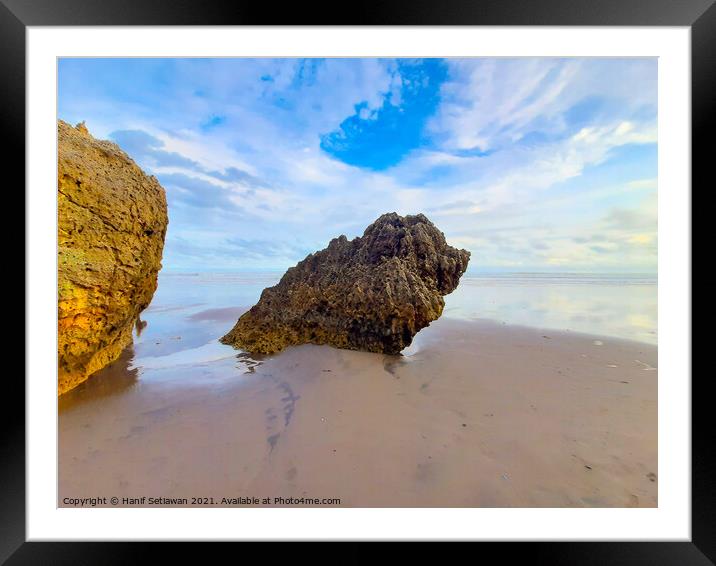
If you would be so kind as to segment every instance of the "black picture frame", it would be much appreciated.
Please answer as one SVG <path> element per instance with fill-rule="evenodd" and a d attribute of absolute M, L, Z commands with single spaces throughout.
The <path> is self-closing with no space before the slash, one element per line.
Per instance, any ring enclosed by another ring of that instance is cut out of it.
<path fill-rule="evenodd" d="M 14 183 L 5 178 L 5 188 L 19 195 L 18 187 L 25 186 L 25 105 L 25 36 L 27 26 L 130 25 L 462 25 L 647 26 L 687 26 L 691 28 L 692 86 L 692 196 L 694 183 L 706 184 L 708 160 L 713 160 L 716 95 L 716 6 L 713 0 L 465 0 L 423 0 L 370 0 L 359 3 L 349 11 L 341 4 L 309 6 L 303 3 L 283 4 L 280 10 L 266 3 L 211 0 L 126 0 L 119 2 L 101 2 L 97 0 L 0 0 L 0 75 L 3 79 L 0 120 L 7 145 L 3 152 L 4 172 L 14 172 Z M 714 429 L 707 386 L 710 376 L 706 372 L 692 382 L 692 537 L 690 542 L 577 542 L 483 543 L 477 552 L 498 551 L 501 561 L 521 560 L 549 564 L 663 564 L 702 565 L 716 563 L 716 468 L 713 457 Z M 174 552 L 183 560 L 191 560 L 194 553 L 206 563 L 217 547 L 144 543 L 25 542 L 25 426 L 24 387 L 13 371 L 4 380 L 5 407 L 1 412 L 3 440 L 0 450 L 0 560 L 9 564 L 124 564 L 172 559 Z M 306 554 L 346 563 L 365 562 L 371 554 L 385 554 L 386 545 L 353 543 L 338 549 L 317 549 L 304 545 L 270 553 L 270 561 L 279 561 L 281 552 Z M 421 558 L 447 560 L 446 547 L 420 548 Z M 245 556 L 243 550 L 233 556 L 238 560 Z M 25 294 L 25 305 L 33 299 Z"/>

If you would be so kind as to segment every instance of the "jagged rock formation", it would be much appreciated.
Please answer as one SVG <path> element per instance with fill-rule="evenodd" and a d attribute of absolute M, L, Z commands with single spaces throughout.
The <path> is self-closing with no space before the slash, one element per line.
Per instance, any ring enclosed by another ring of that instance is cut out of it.
<path fill-rule="evenodd" d="M 141 311 L 149 304 L 156 289 L 168 219 L 165 191 L 154 177 L 147 176 L 115 143 L 93 139 L 82 122 L 75 127 L 58 120 L 58 394 L 62 394 L 85 380 L 94 372 L 116 359 L 132 339 L 132 329 Z"/>
<path fill-rule="evenodd" d="M 263 291 L 258 303 L 242 316 L 231 331 L 220 340 L 224 343 L 255 353 L 275 353 L 290 345 L 306 343 L 327 344 L 341 348 L 396 354 L 409 345 L 415 334 L 440 316 L 444 307 L 443 296 L 453 291 L 467 267 L 470 255 L 468 251 L 456 249 L 447 245 L 443 234 L 422 214 L 402 217 L 394 213 L 382 215 L 366 229 L 363 236 L 349 241 L 343 236 L 333 239 L 327 248 L 309 256 L 286 272 L 278 284 Z"/>

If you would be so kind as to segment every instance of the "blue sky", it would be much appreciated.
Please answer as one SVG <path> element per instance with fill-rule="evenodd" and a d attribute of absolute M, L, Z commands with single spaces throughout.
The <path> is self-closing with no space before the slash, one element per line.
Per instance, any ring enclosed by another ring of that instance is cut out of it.
<path fill-rule="evenodd" d="M 146 171 L 157 176 L 168 193 L 170 221 L 163 261 L 166 270 L 286 269 L 339 234 L 356 237 L 382 212 L 424 213 L 444 232 L 450 244 L 472 251 L 471 271 L 656 272 L 657 255 L 657 59 L 472 58 L 468 59 L 61 59 L 59 65 L 58 117 L 73 124 L 84 120 L 93 136 L 115 141 Z"/>

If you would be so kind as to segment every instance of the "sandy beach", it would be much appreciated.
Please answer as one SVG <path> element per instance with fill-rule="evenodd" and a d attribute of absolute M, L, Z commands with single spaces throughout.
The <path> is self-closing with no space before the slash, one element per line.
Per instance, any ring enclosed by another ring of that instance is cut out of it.
<path fill-rule="evenodd" d="M 216 342 L 214 338 L 234 322 L 244 307 L 222 307 L 223 294 L 211 305 L 182 298 L 181 324 L 171 308 L 178 300 L 164 301 L 161 292 L 144 317 L 149 323 L 117 362 L 59 399 L 59 506 L 73 506 L 71 499 L 117 496 L 121 506 L 150 506 L 149 497 L 166 504 L 227 506 L 246 505 L 246 498 L 270 498 L 270 505 L 294 506 L 297 498 L 310 498 L 309 505 L 360 507 L 649 507 L 657 506 L 657 346 L 643 341 L 518 325 L 498 320 L 469 320 L 445 316 L 424 329 L 401 357 L 307 345 L 289 348 L 278 355 L 256 359 Z"/>

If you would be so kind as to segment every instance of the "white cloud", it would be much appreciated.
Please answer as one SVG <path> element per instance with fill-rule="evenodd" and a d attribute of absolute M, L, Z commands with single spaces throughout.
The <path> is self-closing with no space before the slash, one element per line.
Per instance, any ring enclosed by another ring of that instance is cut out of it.
<path fill-rule="evenodd" d="M 568 125 L 565 121 L 565 112 L 587 97 L 604 99 L 607 103 L 618 99 L 622 103 L 621 113 L 629 115 L 647 106 L 656 106 L 655 63 L 649 60 L 618 61 L 574 59 L 519 58 L 503 59 L 450 60 L 450 81 L 443 86 L 444 103 L 431 125 L 432 131 L 441 136 L 443 147 L 450 150 L 478 149 L 484 151 L 519 141 L 528 133 L 536 131 L 549 135 L 563 133 Z M 642 79 L 646 84 L 636 92 L 624 92 L 625 84 L 618 84 L 625 66 L 631 83 Z M 623 128 L 628 128 L 628 123 L 624 122 Z"/>
<path fill-rule="evenodd" d="M 449 80 L 442 86 L 440 108 L 425 130 L 427 142 L 389 170 L 374 172 L 355 168 L 328 156 L 320 147 L 320 135 L 334 130 L 359 107 L 362 117 L 376 119 L 387 95 L 392 104 L 400 104 L 402 79 L 394 62 L 376 59 L 309 61 L 281 60 L 213 61 L 206 65 L 190 59 L 176 63 L 173 94 L 152 112 L 135 101 L 104 99 L 95 92 L 83 117 L 107 131 L 139 129 L 162 141 L 164 149 L 199 163 L 203 171 L 176 164 L 155 168 L 154 173 L 197 178 L 194 191 L 213 186 L 232 209 L 221 210 L 192 208 L 189 188 L 177 184 L 171 188 L 185 197 L 181 209 L 172 211 L 168 257 L 177 264 L 194 262 L 203 248 L 217 264 L 242 266 L 241 254 L 264 241 L 275 241 L 273 262 L 301 260 L 303 245 L 317 249 L 342 232 L 353 238 L 382 212 L 427 213 L 453 244 L 473 251 L 472 266 L 503 266 L 648 269 L 656 263 L 656 171 L 626 169 L 596 187 L 590 171 L 609 160 L 624 146 L 657 142 L 655 63 L 647 61 L 528 59 L 470 59 L 449 61 Z M 570 115 L 574 106 L 591 97 L 599 98 L 598 113 L 585 111 L 581 121 Z M 239 181 L 211 175 L 235 168 L 249 175 Z M 215 128 L 201 128 L 213 114 L 223 118 Z M 72 113 L 83 104 L 81 89 L 71 103 Z M 476 156 L 474 149 L 495 152 Z M 287 244 L 299 238 L 302 246 Z"/>

